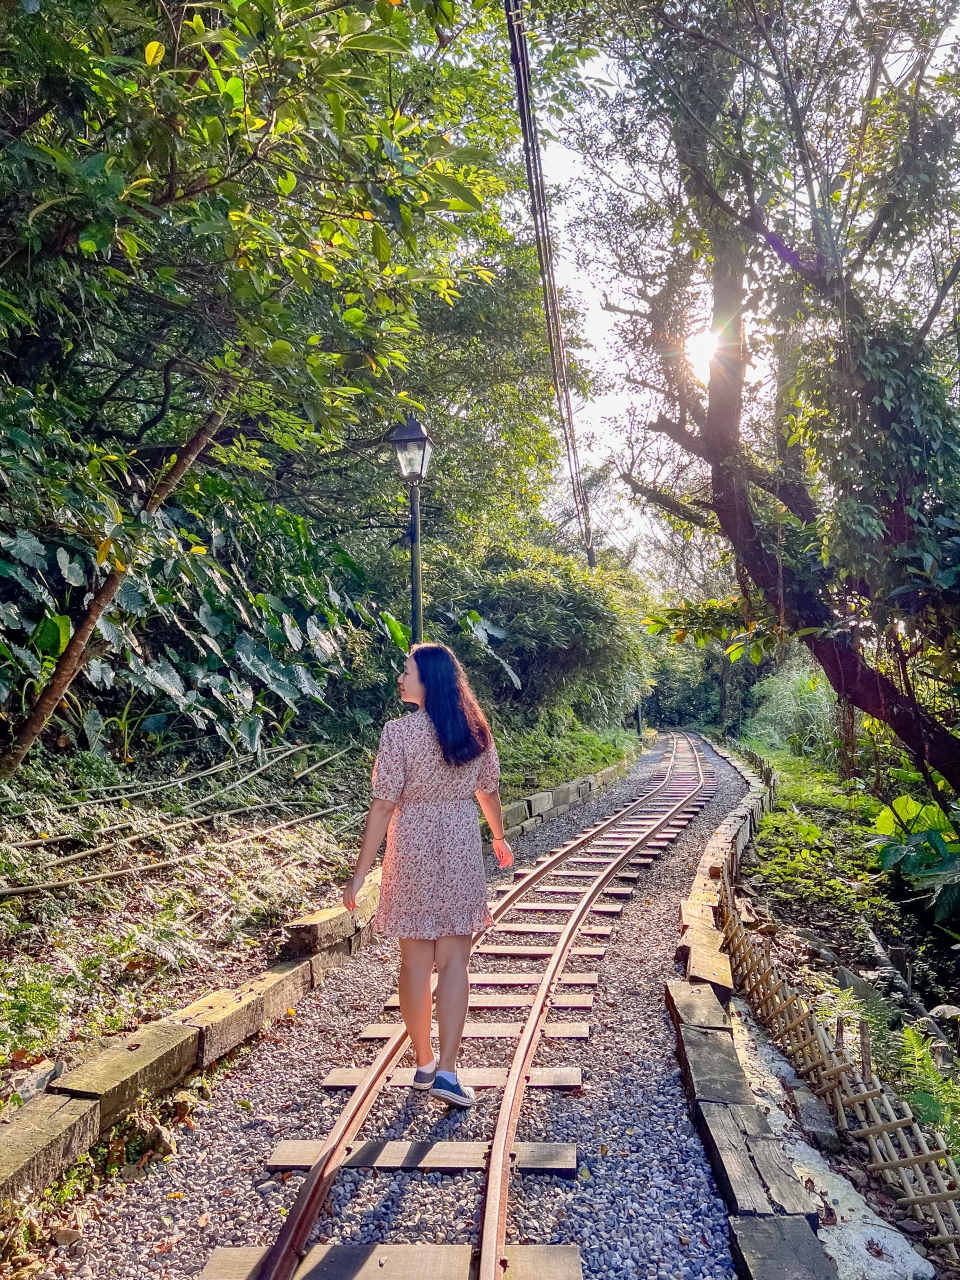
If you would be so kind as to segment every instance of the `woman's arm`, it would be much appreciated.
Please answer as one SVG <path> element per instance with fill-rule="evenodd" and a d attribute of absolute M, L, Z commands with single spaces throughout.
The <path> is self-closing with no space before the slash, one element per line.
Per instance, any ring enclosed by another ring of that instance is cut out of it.
<path fill-rule="evenodd" d="M 393 812 L 397 806 L 394 802 L 377 798 L 371 802 L 366 819 L 361 847 L 352 877 L 343 890 L 343 904 L 350 912 L 356 908 L 356 900 L 366 878 L 374 863 L 386 833 Z"/>
<path fill-rule="evenodd" d="M 503 834 L 503 821 L 502 808 L 499 791 L 489 792 L 479 790 L 474 794 L 493 835 L 493 845 L 494 853 L 501 868 L 505 869 L 513 864 L 513 856 L 512 851 Z"/>

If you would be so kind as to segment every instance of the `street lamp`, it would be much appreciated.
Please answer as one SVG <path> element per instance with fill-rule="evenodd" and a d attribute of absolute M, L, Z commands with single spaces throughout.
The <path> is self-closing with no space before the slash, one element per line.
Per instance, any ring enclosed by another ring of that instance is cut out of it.
<path fill-rule="evenodd" d="M 420 536 L 420 509 L 419 486 L 427 474 L 433 451 L 433 444 L 425 428 L 412 414 L 408 414 L 404 422 L 396 427 L 389 438 L 394 447 L 401 476 L 409 487 L 411 509 L 410 528 L 411 570 L 411 627 L 413 643 L 419 643 L 423 636 Z"/>

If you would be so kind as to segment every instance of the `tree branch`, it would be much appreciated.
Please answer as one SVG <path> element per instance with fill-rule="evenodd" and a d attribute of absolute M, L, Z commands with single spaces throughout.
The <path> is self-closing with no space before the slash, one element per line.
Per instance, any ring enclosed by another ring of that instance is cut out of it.
<path fill-rule="evenodd" d="M 688 503 L 678 499 L 663 490 L 645 485 L 635 479 L 629 472 L 622 471 L 619 478 L 630 488 L 634 496 L 652 504 L 678 519 L 708 531 L 715 531 L 716 527 L 715 523 L 711 518 Z"/>
<path fill-rule="evenodd" d="M 948 295 L 960 276 L 960 258 L 958 258 L 951 269 L 938 291 L 936 299 L 923 323 L 918 330 L 913 342 L 902 360 L 903 368 L 910 364 L 917 356 L 928 334 Z"/>

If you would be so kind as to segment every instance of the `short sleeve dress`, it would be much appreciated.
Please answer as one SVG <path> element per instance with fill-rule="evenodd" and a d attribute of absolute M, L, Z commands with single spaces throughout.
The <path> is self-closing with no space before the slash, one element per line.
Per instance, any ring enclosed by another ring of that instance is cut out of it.
<path fill-rule="evenodd" d="M 447 765 L 428 712 L 422 709 L 384 725 L 373 775 L 373 796 L 397 803 L 388 828 L 376 930 L 387 936 L 430 940 L 447 936 L 465 936 L 492 925 L 487 903 L 478 814 L 474 794 L 478 791 L 492 793 L 498 790 L 500 771 L 495 745 L 462 767 Z"/>

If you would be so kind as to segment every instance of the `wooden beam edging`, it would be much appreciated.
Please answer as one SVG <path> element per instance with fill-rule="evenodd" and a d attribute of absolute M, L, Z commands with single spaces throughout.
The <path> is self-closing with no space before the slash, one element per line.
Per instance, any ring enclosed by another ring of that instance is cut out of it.
<path fill-rule="evenodd" d="M 306 993 L 322 985 L 327 972 L 344 964 L 373 937 L 373 920 L 379 901 L 381 868 L 370 874 L 352 913 L 341 906 L 326 908 L 289 923 L 279 962 L 240 987 L 214 991 L 155 1022 L 146 1023 L 88 1061 L 70 1070 L 11 1114 L 8 1110 L 0 1127 L 0 1223 L 7 1222 L 95 1145 L 103 1134 L 135 1109 L 140 1098 L 158 1098 L 193 1072 L 202 1070 L 288 1014 Z M 514 838 L 562 814 L 619 780 L 635 763 L 643 747 L 638 740 L 638 750 L 593 775 L 580 778 L 505 806 L 505 816 L 522 805 L 526 816 L 506 833 Z"/>
<path fill-rule="evenodd" d="M 771 769 L 764 774 L 749 769 L 728 752 L 710 744 L 715 752 L 741 774 L 750 787 L 746 796 L 726 817 L 707 842 L 687 898 L 681 903 L 678 960 L 685 961 L 685 979 L 666 983 L 666 1003 L 677 1032 L 676 1050 L 689 1109 L 728 1211 L 731 1253 L 742 1280 L 767 1280 L 771 1275 L 802 1276 L 807 1280 L 836 1280 L 836 1267 L 824 1253 L 816 1234 L 818 1215 L 753 1096 L 734 1044 L 728 1005 L 736 980 L 743 981 L 743 942 L 724 927 L 730 916 L 731 888 L 743 852 L 764 813 L 772 807 L 776 779 Z M 770 1002 L 772 994 L 763 980 L 759 997 Z"/>

